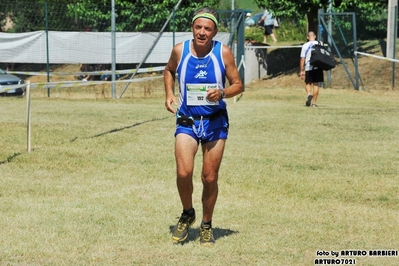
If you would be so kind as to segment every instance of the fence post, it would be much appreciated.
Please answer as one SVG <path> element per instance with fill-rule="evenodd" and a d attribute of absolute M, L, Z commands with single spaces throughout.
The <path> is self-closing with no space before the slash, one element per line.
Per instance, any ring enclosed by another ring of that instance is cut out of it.
<path fill-rule="evenodd" d="M 26 89 L 27 107 L 27 152 L 30 153 L 31 151 L 31 124 L 30 120 L 31 116 L 30 105 L 30 80 L 28 80 L 27 83 Z"/>
<path fill-rule="evenodd" d="M 112 99 L 115 99 L 116 97 L 116 82 L 115 84 L 116 77 L 115 73 L 116 69 L 116 34 L 115 15 L 115 0 L 112 0 L 112 4 L 111 25 L 111 31 L 112 49 L 111 47 L 112 53 Z"/>
<path fill-rule="evenodd" d="M 392 54 L 393 58 L 391 59 L 396 59 L 396 47 L 397 31 L 397 27 L 398 9 L 398 5 L 395 6 L 394 17 L 394 30 L 393 47 L 393 52 Z M 395 87 L 395 75 L 396 63 L 394 62 L 392 62 L 392 89 L 396 88 Z"/>
<path fill-rule="evenodd" d="M 48 4 L 49 3 L 45 2 L 45 18 L 46 36 L 46 57 L 47 65 L 46 63 L 47 78 L 47 82 L 50 82 L 50 78 L 49 74 L 50 70 L 49 61 L 49 38 L 48 21 Z M 48 97 L 50 97 L 50 89 L 48 86 L 47 91 Z"/>

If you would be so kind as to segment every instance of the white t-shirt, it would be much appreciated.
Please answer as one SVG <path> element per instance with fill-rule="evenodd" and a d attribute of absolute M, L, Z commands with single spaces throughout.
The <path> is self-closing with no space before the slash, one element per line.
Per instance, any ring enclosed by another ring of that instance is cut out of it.
<path fill-rule="evenodd" d="M 249 17 L 244 21 L 245 26 L 250 27 L 255 25 L 255 22 L 253 18 Z"/>
<path fill-rule="evenodd" d="M 265 17 L 264 22 L 264 26 L 269 26 L 274 25 L 274 20 L 272 12 L 271 12 L 267 10 L 265 10 L 263 16 Z"/>
<path fill-rule="evenodd" d="M 313 45 L 318 44 L 318 41 L 314 40 L 316 41 L 309 41 L 302 46 L 300 57 L 303 58 L 305 58 L 305 71 L 309 71 L 315 69 L 317 69 L 318 68 L 311 65 L 310 66 L 310 62 L 312 47 Z"/>

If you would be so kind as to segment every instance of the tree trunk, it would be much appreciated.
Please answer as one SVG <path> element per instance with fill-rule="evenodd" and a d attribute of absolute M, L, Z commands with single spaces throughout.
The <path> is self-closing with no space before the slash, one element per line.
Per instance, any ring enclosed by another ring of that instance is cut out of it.
<path fill-rule="evenodd" d="M 310 10 L 310 11 L 307 15 L 307 26 L 308 31 L 312 31 L 316 33 L 317 35 L 318 29 L 318 11 L 317 7 L 315 10 L 314 8 Z"/>

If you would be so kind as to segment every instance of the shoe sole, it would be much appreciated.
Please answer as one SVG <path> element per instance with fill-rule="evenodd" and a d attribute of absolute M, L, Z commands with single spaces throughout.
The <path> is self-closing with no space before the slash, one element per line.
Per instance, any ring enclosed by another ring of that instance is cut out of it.
<path fill-rule="evenodd" d="M 180 238 L 174 237 L 172 236 L 173 241 L 176 243 L 180 243 L 186 240 L 188 236 L 188 232 L 190 227 L 196 222 L 196 219 L 194 219 L 192 223 L 188 226 L 187 233 L 184 238 Z"/>
<path fill-rule="evenodd" d="M 205 242 L 207 243 L 200 243 L 201 246 L 206 247 L 210 247 L 214 246 L 215 243 Z"/>

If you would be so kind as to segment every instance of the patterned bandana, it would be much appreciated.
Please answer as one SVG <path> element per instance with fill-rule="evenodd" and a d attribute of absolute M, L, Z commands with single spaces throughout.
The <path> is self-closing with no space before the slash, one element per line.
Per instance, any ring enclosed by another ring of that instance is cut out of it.
<path fill-rule="evenodd" d="M 199 18 L 206 18 L 212 20 L 215 24 L 217 28 L 218 22 L 218 21 L 215 16 L 209 13 L 201 13 L 196 15 L 195 15 L 192 20 L 192 22 L 193 24 L 195 20 Z"/>

